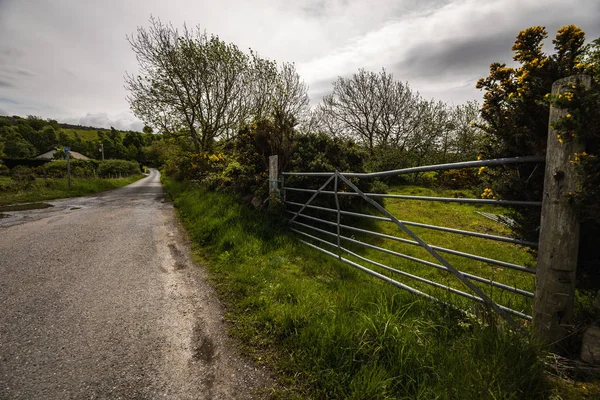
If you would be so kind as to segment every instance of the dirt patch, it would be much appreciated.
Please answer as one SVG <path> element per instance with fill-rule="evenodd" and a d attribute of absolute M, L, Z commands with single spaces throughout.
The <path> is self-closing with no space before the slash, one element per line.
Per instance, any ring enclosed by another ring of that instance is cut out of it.
<path fill-rule="evenodd" d="M 174 270 L 177 271 L 185 269 L 187 267 L 185 263 L 178 261 L 177 261 L 174 266 Z"/>
<path fill-rule="evenodd" d="M 204 333 L 200 325 L 201 324 L 196 324 L 193 334 L 192 345 L 192 359 L 197 360 L 203 361 L 205 365 L 211 364 L 215 357 L 216 352 L 214 343 L 212 339 Z"/>
<path fill-rule="evenodd" d="M 171 255 L 175 261 L 173 268 L 175 271 L 179 271 L 185 269 L 187 266 L 186 259 L 184 253 L 173 243 L 168 244 L 168 245 Z"/>

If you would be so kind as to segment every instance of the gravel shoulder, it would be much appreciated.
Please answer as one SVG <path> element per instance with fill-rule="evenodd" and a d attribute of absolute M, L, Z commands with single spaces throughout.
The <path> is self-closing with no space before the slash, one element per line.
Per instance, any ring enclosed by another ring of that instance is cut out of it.
<path fill-rule="evenodd" d="M 170 203 L 164 203 L 158 172 L 153 170 L 150 176 L 124 188 L 89 197 L 51 201 L 51 208 L 18 212 L 0 220 L 0 386 L 0 399 L 62 398 L 111 399 L 236 399 L 267 398 L 273 381 L 268 372 L 240 356 L 223 320 L 223 308 L 207 279 L 203 267 L 194 263 L 190 255 L 190 245 Z"/>

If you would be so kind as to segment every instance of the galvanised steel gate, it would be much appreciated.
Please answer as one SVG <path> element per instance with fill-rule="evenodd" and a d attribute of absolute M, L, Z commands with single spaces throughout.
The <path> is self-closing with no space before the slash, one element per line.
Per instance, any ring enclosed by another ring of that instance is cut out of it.
<path fill-rule="evenodd" d="M 513 316 L 529 321 L 533 318 L 522 309 L 517 309 L 497 303 L 483 289 L 483 285 L 515 294 L 531 301 L 534 296 L 533 292 L 457 269 L 442 253 L 513 270 L 526 275 L 535 274 L 535 270 L 521 265 L 439 246 L 429 244 L 413 231 L 415 227 L 531 247 L 537 247 L 537 243 L 501 236 L 403 220 L 394 215 L 374 199 L 380 198 L 478 204 L 490 204 L 498 206 L 541 206 L 541 202 L 464 198 L 449 198 L 376 193 L 363 193 L 351 179 L 370 179 L 422 172 L 498 166 L 511 164 L 544 162 L 543 157 L 531 156 L 433 165 L 372 173 L 308 172 L 285 172 L 281 174 L 282 197 L 291 217 L 292 230 L 307 239 L 301 242 L 360 270 L 410 292 L 430 299 L 447 302 L 439 296 L 434 296 L 423 290 L 398 281 L 395 275 L 403 277 L 485 305 L 504 318 L 516 328 L 518 327 Z M 448 272 L 465 286 L 469 292 L 395 268 L 364 256 L 345 247 L 347 242 L 356 247 L 363 247 Z M 354 232 L 363 236 L 389 240 L 423 248 L 438 262 L 432 262 L 359 240 L 342 232 Z M 409 239 L 340 223 L 342 216 L 380 221 L 393 222 Z M 358 196 L 381 215 L 349 211 L 340 209 L 340 196 Z M 304 177 L 311 180 L 326 178 L 325 182 L 317 189 L 286 186 L 291 177 Z M 335 208 L 319 206 L 312 203 L 320 196 L 334 196 Z M 301 202 L 288 200 L 292 192 L 312 193 L 308 200 Z M 372 267 L 378 267 L 379 272 Z M 333 216 L 328 218 L 323 215 Z"/>

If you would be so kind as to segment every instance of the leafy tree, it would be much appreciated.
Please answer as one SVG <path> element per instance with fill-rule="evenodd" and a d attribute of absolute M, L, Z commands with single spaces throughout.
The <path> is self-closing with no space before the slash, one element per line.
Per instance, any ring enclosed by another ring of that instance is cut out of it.
<path fill-rule="evenodd" d="M 184 137 L 190 141 L 195 151 L 209 150 L 217 138 L 231 138 L 244 123 L 276 115 L 290 121 L 295 119 L 294 113 L 308 106 L 307 87 L 301 81 L 292 64 L 284 64 L 279 67 L 274 62 L 262 59 L 252 52 L 250 57 L 233 44 L 226 43 L 217 36 L 210 36 L 198 29 L 189 29 L 185 26 L 181 33 L 171 25 L 164 25 L 159 20 L 151 19 L 149 29 L 141 28 L 129 40 L 140 66 L 141 75 L 126 75 L 125 82 L 130 93 L 128 100 L 135 115 L 150 125 L 155 126 L 170 137 Z"/>
<path fill-rule="evenodd" d="M 137 57 L 143 76 L 126 75 L 126 86 L 130 92 L 128 99 L 135 114 L 143 120 L 160 128 L 169 135 L 185 134 L 192 142 L 197 151 L 210 146 L 216 136 L 224 134 L 233 129 L 239 124 L 243 110 L 242 96 L 243 78 L 247 63 L 247 56 L 234 45 L 223 42 L 216 36 L 209 36 L 205 33 L 185 27 L 181 37 L 177 30 L 170 25 L 164 25 L 159 20 L 151 19 L 150 29 L 138 28 L 137 34 L 128 39 Z"/>
<path fill-rule="evenodd" d="M 24 139 L 18 131 L 13 129 L 7 133 L 4 140 L 4 148 L 3 150 L 7 157 L 12 158 L 24 158 L 33 157 L 37 152 L 34 146 Z"/>

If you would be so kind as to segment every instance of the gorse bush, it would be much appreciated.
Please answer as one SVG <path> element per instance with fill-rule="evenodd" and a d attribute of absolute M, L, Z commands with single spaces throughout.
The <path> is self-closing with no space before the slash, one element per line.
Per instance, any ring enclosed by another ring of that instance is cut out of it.
<path fill-rule="evenodd" d="M 213 190 L 235 193 L 247 198 L 254 197 L 265 198 L 268 194 L 268 170 L 269 156 L 278 154 L 280 167 L 285 171 L 300 172 L 365 172 L 366 153 L 353 141 L 321 134 L 293 134 L 289 131 L 282 133 L 280 127 L 268 120 L 263 120 L 242 128 L 233 140 L 215 146 L 215 153 L 180 153 L 176 169 L 175 164 L 166 171 L 174 173 L 176 178 L 196 181 Z M 287 185 L 316 189 L 325 182 L 319 179 L 302 177 L 291 177 L 285 180 Z M 356 197 L 344 196 L 340 200 L 346 208 L 354 209 L 360 201 Z M 352 179 L 365 192 L 371 192 L 373 181 Z M 290 195 L 290 199 L 300 201 L 306 196 L 296 193 Z M 332 205 L 333 197 L 326 200 L 320 199 L 326 205 Z M 351 190 L 343 186 L 340 182 L 340 190 Z M 334 189 L 332 184 L 329 190 Z"/>
<path fill-rule="evenodd" d="M 473 188 L 480 184 L 481 182 L 478 176 L 478 171 L 471 169 L 460 169 L 462 170 L 450 169 L 452 170 L 440 171 L 435 172 L 435 182 L 439 187 L 450 189 L 468 189 Z M 481 168 L 479 171 L 483 171 Z"/>
<path fill-rule="evenodd" d="M 572 156 L 572 161 L 581 173 L 581 189 L 572 193 L 564 193 L 580 210 L 581 228 L 578 267 L 577 288 L 588 290 L 589 296 L 594 296 L 600 287 L 600 247 L 597 242 L 600 229 L 600 209 L 597 202 L 600 184 L 600 119 L 598 111 L 600 103 L 600 39 L 585 46 L 585 33 L 573 24 L 559 29 L 553 42 L 555 52 L 551 56 L 542 51 L 543 42 L 547 35 L 545 28 L 537 26 L 521 31 L 513 47 L 514 59 L 520 64 L 513 68 L 500 63 L 492 63 L 488 77 L 479 80 L 477 87 L 485 90 L 482 114 L 486 124 L 481 127 L 487 132 L 482 152 L 483 158 L 492 158 L 535 155 L 545 155 L 546 147 L 550 104 L 567 111 L 567 115 L 553 125 L 559 132 L 557 140 L 564 144 L 576 136 L 585 143 L 586 151 Z M 488 194 L 501 199 L 538 201 L 542 199 L 544 172 L 543 166 L 529 164 L 486 169 L 481 176 Z M 523 239 L 536 241 L 539 235 L 540 207 L 523 207 L 512 210 L 511 217 L 516 221 L 515 234 Z M 578 74 L 585 74 L 591 77 L 592 85 L 586 89 L 578 82 L 561 94 L 556 96 L 551 95 L 552 86 L 557 80 Z"/>

